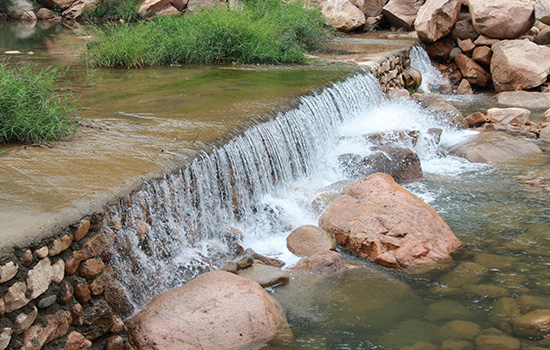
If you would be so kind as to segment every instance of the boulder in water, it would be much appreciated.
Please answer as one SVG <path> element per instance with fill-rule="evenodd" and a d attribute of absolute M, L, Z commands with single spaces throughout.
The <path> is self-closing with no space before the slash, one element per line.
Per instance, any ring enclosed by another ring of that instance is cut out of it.
<path fill-rule="evenodd" d="M 280 330 L 286 323 L 282 309 L 278 302 L 272 297 L 257 283 L 247 278 L 221 271 L 215 271 L 203 274 L 183 286 L 158 295 L 142 310 L 128 322 L 129 336 L 131 344 L 139 349 L 179 350 L 192 349 L 232 349 L 258 346 L 276 336 Z"/>
<path fill-rule="evenodd" d="M 294 254 L 298 256 L 310 256 L 324 251 L 336 249 L 336 242 L 334 236 L 316 226 L 310 225 L 304 225 L 293 230 L 287 238 L 287 248 Z"/>
<path fill-rule="evenodd" d="M 508 162 L 526 155 L 531 154 L 542 153 L 541 149 L 532 142 L 517 138 L 502 132 L 493 131 L 484 132 L 461 144 L 454 146 L 449 150 L 452 154 L 464 157 L 471 162 L 499 164 Z"/>
<path fill-rule="evenodd" d="M 390 175 L 399 183 L 413 181 L 422 177 L 422 172 L 420 160 L 417 154 L 406 148 L 387 146 L 378 146 L 372 148 L 375 152 L 366 156 L 362 156 L 355 154 L 344 154 L 339 157 L 339 162 L 347 176 L 354 178 L 360 178 L 365 177 L 371 174 L 380 172 Z"/>
<path fill-rule="evenodd" d="M 342 271 L 347 269 L 344 262 L 342 255 L 334 251 L 328 250 L 326 251 L 320 252 L 299 261 L 291 270 L 296 271 L 307 272 L 319 274 L 327 274 Z"/>
<path fill-rule="evenodd" d="M 535 21 L 534 14 L 534 5 L 533 1 L 527 0 L 469 0 L 468 3 L 470 12 L 474 26 L 477 32 L 492 38 L 501 39 L 513 39 L 518 37 L 527 32 L 533 25 Z"/>
<path fill-rule="evenodd" d="M 506 106 L 515 107 L 520 107 L 530 109 L 545 109 L 550 108 L 550 93 L 537 92 L 525 91 L 509 91 L 505 92 L 502 92 L 497 95 L 497 100 L 498 104 Z"/>
<path fill-rule="evenodd" d="M 528 109 L 520 108 L 490 108 L 487 112 L 487 116 L 492 119 L 503 124 L 514 124 L 525 125 L 529 121 L 529 117 L 531 113 Z"/>
<path fill-rule="evenodd" d="M 532 311 L 518 318 L 514 321 L 513 326 L 514 334 L 519 336 L 526 337 L 531 337 L 536 338 L 544 336 L 550 333 L 550 309 L 542 309 L 540 310 Z"/>
<path fill-rule="evenodd" d="M 288 272 L 287 272 L 275 267 L 259 264 L 254 263 L 253 265 L 247 268 L 238 271 L 237 275 L 248 278 L 255 281 L 265 288 L 273 286 L 284 285 L 289 284 L 289 276 Z"/>
<path fill-rule="evenodd" d="M 367 258 L 381 265 L 393 267 L 416 267 L 439 261 L 450 259 L 450 254 L 460 246 L 460 242 L 442 218 L 431 207 L 396 183 L 389 175 L 378 173 L 354 183 L 347 195 L 333 201 L 320 218 L 320 226 L 326 231 L 334 234 L 338 243 L 353 253 L 363 258 Z"/>
<path fill-rule="evenodd" d="M 539 86 L 545 82 L 550 71 L 550 47 L 540 46 L 527 40 L 509 40 L 500 42 L 492 46 L 493 55 L 490 68 L 496 92 L 505 91 L 524 90 L 533 88 Z"/>
<path fill-rule="evenodd" d="M 418 12 L 414 25 L 418 37 L 424 42 L 431 43 L 436 41 L 450 33 L 458 17 L 462 3 L 460 0 L 427 0 Z"/>

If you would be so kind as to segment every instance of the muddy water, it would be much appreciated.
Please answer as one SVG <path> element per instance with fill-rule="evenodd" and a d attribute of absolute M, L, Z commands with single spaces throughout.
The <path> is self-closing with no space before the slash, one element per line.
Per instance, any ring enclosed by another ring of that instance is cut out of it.
<path fill-rule="evenodd" d="M 147 178 L 158 176 L 177 168 L 203 150 L 267 116 L 274 110 L 291 106 L 292 101 L 316 88 L 349 75 L 353 69 L 343 66 L 306 67 L 296 66 L 275 67 L 267 66 L 182 66 L 128 70 L 88 69 L 80 54 L 87 38 L 83 27 L 69 28 L 59 24 L 44 23 L 28 26 L 22 23 L 2 23 L 0 29 L 0 59 L 12 65 L 34 64 L 39 67 L 60 65 L 69 69 L 61 82 L 62 89 L 79 97 L 82 120 L 77 135 L 67 142 L 53 143 L 50 148 L 0 144 L 0 222 L 7 223 L 3 230 L 2 246 L 22 242 L 78 220 L 83 216 L 101 209 L 104 204 L 126 194 L 138 186 Z M 19 54 L 6 54 L 5 51 L 19 51 Z"/>

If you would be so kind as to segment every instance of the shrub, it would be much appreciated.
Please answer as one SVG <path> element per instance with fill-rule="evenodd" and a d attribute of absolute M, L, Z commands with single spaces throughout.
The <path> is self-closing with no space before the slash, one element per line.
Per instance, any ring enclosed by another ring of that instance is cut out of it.
<path fill-rule="evenodd" d="M 123 20 L 127 22 L 133 22 L 139 19 L 138 11 L 139 7 L 139 2 L 135 0 L 102 0 L 93 11 L 83 13 L 84 20 L 95 20 L 99 19 L 112 20 Z"/>
<path fill-rule="evenodd" d="M 30 68 L 9 67 L 5 64 L 0 64 L 0 143 L 18 142 L 23 143 L 41 143 L 53 140 L 61 140 L 72 134 L 76 128 L 74 118 L 77 113 L 77 104 L 72 95 L 59 93 L 55 91 L 54 85 L 63 73 L 58 68 L 37 70 Z"/>
<path fill-rule="evenodd" d="M 307 60 L 304 55 L 309 51 L 319 50 L 329 34 L 323 23 L 323 17 L 318 10 L 307 9 L 298 3 L 285 3 L 278 0 L 256 0 L 247 2 L 243 9 L 230 9 L 226 5 L 203 11 L 193 16 L 163 17 L 137 24 L 111 25 L 102 28 L 96 27 L 94 35 L 96 40 L 88 44 L 87 53 L 88 60 L 97 66 L 108 67 L 142 67 L 148 65 L 155 65 L 193 63 L 226 63 L 230 62 L 249 63 L 303 63 Z"/>

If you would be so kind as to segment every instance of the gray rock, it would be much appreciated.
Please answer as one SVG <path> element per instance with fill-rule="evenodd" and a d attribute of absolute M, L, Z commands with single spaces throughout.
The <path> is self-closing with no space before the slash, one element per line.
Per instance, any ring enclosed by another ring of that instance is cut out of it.
<path fill-rule="evenodd" d="M 257 264 L 253 264 L 251 267 L 238 271 L 238 275 L 251 279 L 259 283 L 263 288 L 280 285 L 285 285 L 289 283 L 289 274 L 281 269 L 265 265 Z"/>
<path fill-rule="evenodd" d="M 28 313 L 20 313 L 16 318 L 14 322 L 14 333 L 16 334 L 20 334 L 22 333 L 32 325 L 36 318 L 38 314 L 38 310 L 34 305 L 32 311 L 27 314 Z"/>

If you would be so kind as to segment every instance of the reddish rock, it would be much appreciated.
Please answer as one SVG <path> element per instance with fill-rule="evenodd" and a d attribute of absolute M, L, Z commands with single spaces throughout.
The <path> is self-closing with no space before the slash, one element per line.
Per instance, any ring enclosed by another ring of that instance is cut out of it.
<path fill-rule="evenodd" d="M 466 117 L 466 119 L 470 127 L 475 127 L 480 126 L 487 122 L 488 120 L 487 116 L 484 114 L 480 112 L 475 112 Z"/>
<path fill-rule="evenodd" d="M 473 85 L 483 87 L 487 87 L 491 81 L 491 77 L 488 72 L 484 69 L 472 59 L 463 54 L 460 54 L 455 57 L 455 61 L 464 77 L 466 79 Z"/>
<path fill-rule="evenodd" d="M 520 317 L 514 321 L 513 326 L 514 334 L 523 337 L 530 337 L 537 338 L 542 337 L 550 333 L 550 309 L 542 309 L 540 310 L 532 311 Z"/>
<path fill-rule="evenodd" d="M 60 304 L 64 305 L 68 303 L 72 298 L 74 293 L 74 290 L 72 286 L 68 281 L 64 281 L 61 285 L 59 290 L 58 292 L 58 296 L 57 300 Z"/>
<path fill-rule="evenodd" d="M 310 225 L 306 225 L 297 228 L 291 232 L 287 239 L 287 248 L 294 254 L 298 256 L 309 256 L 328 250 L 332 250 L 336 248 L 336 242 L 333 235 L 330 234 L 316 226 Z"/>
<path fill-rule="evenodd" d="M 111 281 L 113 276 L 114 272 L 111 266 L 107 266 L 105 270 L 90 284 L 90 290 L 92 295 L 96 296 L 102 294 Z"/>
<path fill-rule="evenodd" d="M 520 138 L 527 138 L 536 139 L 537 135 L 535 131 L 531 129 L 531 130 L 518 126 L 506 125 L 496 124 L 490 123 L 492 124 L 485 124 L 483 132 L 492 132 L 496 131 L 503 132 L 509 135 Z"/>
<path fill-rule="evenodd" d="M 113 315 L 113 324 L 110 330 L 111 333 L 115 334 L 119 334 L 125 331 L 125 325 L 123 321 L 118 317 Z"/>
<path fill-rule="evenodd" d="M 71 331 L 67 337 L 67 341 L 65 346 L 62 350 L 86 350 L 90 349 L 92 345 L 91 341 L 87 340 L 83 335 L 75 331 Z"/>
<path fill-rule="evenodd" d="M 464 40 L 459 40 L 458 43 L 460 49 L 465 53 L 471 53 L 476 47 L 476 46 L 471 39 L 466 39 Z"/>
<path fill-rule="evenodd" d="M 339 244 L 358 256 L 369 259 L 381 265 L 393 267 L 412 267 L 449 259 L 451 253 L 460 247 L 460 243 L 443 219 L 427 204 L 397 184 L 390 176 L 378 173 L 359 181 L 352 186 L 347 195 L 333 201 L 320 218 L 320 226 L 326 231 L 334 234 Z"/>
<path fill-rule="evenodd" d="M 121 336 L 117 335 L 116 336 L 112 336 L 107 339 L 106 348 L 106 350 L 123 350 L 125 349 L 125 345 L 124 340 Z"/>
<path fill-rule="evenodd" d="M 282 270 L 278 268 L 261 264 L 253 264 L 251 267 L 241 270 L 238 273 L 239 276 L 245 277 L 255 281 L 260 284 L 264 288 L 274 286 L 285 285 L 289 283 L 290 276 L 289 276 L 288 272 Z"/>
<path fill-rule="evenodd" d="M 533 25 L 535 21 L 534 14 L 534 2 L 527 0 L 469 0 L 468 4 L 474 27 L 475 27 L 477 32 L 492 38 L 503 39 L 511 39 L 516 38 L 527 32 Z"/>
<path fill-rule="evenodd" d="M 27 249 L 20 257 L 19 259 L 21 262 L 23 266 L 28 267 L 32 264 L 33 260 L 33 255 L 30 249 Z"/>
<path fill-rule="evenodd" d="M 51 10 L 47 8 L 43 7 L 37 11 L 36 16 L 38 20 L 49 21 L 60 21 L 61 17 Z"/>
<path fill-rule="evenodd" d="M 81 276 L 87 279 L 91 279 L 95 277 L 99 274 L 105 269 L 105 265 L 103 261 L 100 259 L 95 258 L 93 259 L 89 259 L 85 261 L 80 264 L 78 270 Z"/>
<path fill-rule="evenodd" d="M 84 244 L 80 250 L 74 251 L 70 257 L 66 260 L 65 269 L 66 275 L 71 275 L 75 273 L 79 266 L 81 262 L 88 259 L 96 256 L 104 252 L 108 249 L 113 245 L 113 237 L 105 233 L 101 232 L 94 235 L 89 238 Z"/>
<path fill-rule="evenodd" d="M 457 89 L 456 93 L 459 94 L 473 94 L 473 91 L 471 86 L 468 80 L 466 79 L 462 79 Z M 471 128 L 472 125 L 469 123 L 471 122 L 466 118 L 466 120 Z"/>
<path fill-rule="evenodd" d="M 113 314 L 111 308 L 102 300 L 93 300 L 85 309 L 83 325 L 80 329 L 81 333 L 88 339 L 93 341 L 109 332 L 113 325 Z"/>
<path fill-rule="evenodd" d="M 3 298 L 0 298 L 0 317 L 4 315 L 5 311 L 5 303 Z"/>
<path fill-rule="evenodd" d="M 453 31 L 452 29 L 451 35 L 455 40 L 459 39 L 463 40 L 467 39 L 476 40 L 479 36 L 473 25 L 470 14 L 467 12 L 459 14 L 458 19 L 454 26 Z"/>
<path fill-rule="evenodd" d="M 544 27 L 536 36 L 534 42 L 539 45 L 549 45 L 550 43 L 550 27 Z"/>
<path fill-rule="evenodd" d="M 543 84 L 546 80 L 550 71 L 550 47 L 540 46 L 527 40 L 508 40 L 500 42 L 492 46 L 493 54 L 491 61 L 491 74 L 496 92 L 504 91 L 525 90 L 533 88 Z"/>
<path fill-rule="evenodd" d="M 409 30 L 412 30 L 417 14 L 420 9 L 424 3 L 424 1 L 408 0 L 390 0 L 383 8 L 383 13 L 385 18 L 391 25 Z"/>
<path fill-rule="evenodd" d="M 479 35 L 479 37 L 473 42 L 478 46 L 487 46 L 491 47 L 495 44 L 501 41 L 500 39 L 496 39 L 488 37 L 484 35 Z"/>
<path fill-rule="evenodd" d="M 237 274 L 238 272 L 238 267 L 236 263 L 234 262 L 230 262 L 226 263 L 222 266 L 219 269 L 219 270 Z"/>
<path fill-rule="evenodd" d="M 183 286 L 158 295 L 141 311 L 128 322 L 130 343 L 137 348 L 144 349 L 180 350 L 201 348 L 222 350 L 257 346 L 273 338 L 278 332 L 283 322 L 283 312 L 279 303 L 252 280 L 222 271 L 215 271 L 201 275 Z"/>
<path fill-rule="evenodd" d="M 462 3 L 460 0 L 427 0 L 418 12 L 414 24 L 415 29 L 418 36 L 423 42 L 431 43 L 436 41 L 450 33 L 458 17 Z"/>
<path fill-rule="evenodd" d="M 299 261 L 291 270 L 296 271 L 307 272 L 319 274 L 327 274 L 342 271 L 347 269 L 344 261 L 341 255 L 334 251 L 327 250 L 327 251 L 320 252 Z"/>
<path fill-rule="evenodd" d="M 77 284 L 77 285 L 74 289 L 74 295 L 77 300 L 81 303 L 84 304 L 88 302 L 91 298 L 91 293 L 89 287 L 89 285 L 85 282 L 84 282 Z"/>
<path fill-rule="evenodd" d="M 402 75 L 405 87 L 405 88 L 410 89 L 418 89 L 420 86 L 422 82 L 422 76 L 421 72 L 416 69 L 412 67 L 410 67 L 403 71 Z"/>
<path fill-rule="evenodd" d="M 79 242 L 88 234 L 91 225 L 89 220 L 85 219 L 80 220 L 80 224 L 76 230 L 74 234 L 74 241 Z"/>
<path fill-rule="evenodd" d="M 446 37 L 426 46 L 426 50 L 429 56 L 436 61 L 440 63 L 445 63 L 449 58 L 450 53 L 455 46 L 454 42 L 450 37 Z"/>
<path fill-rule="evenodd" d="M 542 153 L 541 149 L 532 142 L 517 138 L 502 132 L 495 131 L 493 132 L 484 132 L 461 144 L 454 146 L 449 150 L 451 153 L 465 158 L 472 162 L 490 163 L 495 164 L 505 163 L 529 154 Z"/>
<path fill-rule="evenodd" d="M 49 248 L 49 256 L 52 257 L 59 254 L 69 248 L 71 244 L 73 241 L 73 235 L 68 234 L 62 237 L 53 241 L 50 245 Z"/>
<path fill-rule="evenodd" d="M 492 55 L 492 51 L 490 47 L 486 46 L 478 46 L 473 50 L 472 57 L 475 61 L 481 64 L 489 66 L 491 61 Z"/>
<path fill-rule="evenodd" d="M 45 246 L 41 248 L 35 250 L 34 253 L 37 257 L 38 259 L 42 259 L 48 256 L 48 251 L 49 253 L 48 247 Z"/>
<path fill-rule="evenodd" d="M 82 305 L 78 303 L 76 303 L 73 307 L 71 311 L 72 320 L 71 325 L 77 327 L 79 327 L 83 325 L 84 321 L 84 313 Z"/>
<path fill-rule="evenodd" d="M 525 125 L 529 121 L 529 117 L 531 113 L 528 109 L 520 108 L 490 108 L 487 112 L 487 116 L 497 122 L 504 124 L 510 124 Z"/>
<path fill-rule="evenodd" d="M 364 13 L 365 17 L 377 17 L 382 15 L 383 7 L 387 4 L 388 0 L 354 0 L 354 4 Z"/>
<path fill-rule="evenodd" d="M 321 0 L 321 11 L 327 19 L 327 23 L 331 26 L 342 32 L 349 32 L 361 28 L 365 25 L 366 21 L 365 15 L 355 6 L 349 0 Z"/>
<path fill-rule="evenodd" d="M 253 258 L 254 259 L 261 261 L 263 264 L 274 267 L 283 267 L 285 264 L 285 262 L 278 259 L 272 258 L 256 253 L 253 249 L 249 248 L 246 250 L 246 254 Z"/>
<path fill-rule="evenodd" d="M 23 344 L 22 350 L 39 350 L 46 344 L 50 343 L 50 342 L 66 335 L 71 323 L 71 315 L 68 311 L 60 310 L 54 315 L 45 315 L 45 324 L 39 323 L 31 327 L 24 332 L 23 339 L 24 346 Z"/>
<path fill-rule="evenodd" d="M 171 0 L 145 0 L 141 5 L 138 10 L 138 14 L 143 18 L 149 17 L 155 14 L 162 9 L 171 4 Z"/>
<path fill-rule="evenodd" d="M 93 11 L 99 4 L 100 0 L 76 0 L 69 8 L 62 12 L 62 16 L 66 19 L 70 21 L 78 21 L 82 19 L 82 14 L 88 11 Z"/>
<path fill-rule="evenodd" d="M 134 312 L 134 308 L 133 304 L 129 301 L 123 286 L 119 281 L 113 279 L 107 287 L 104 292 L 105 299 L 114 312 L 115 313 L 123 317 L 126 317 L 130 315 Z"/>

